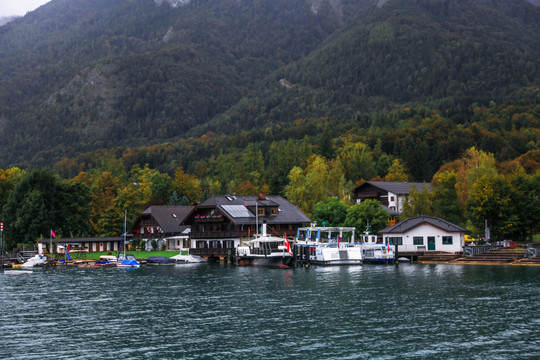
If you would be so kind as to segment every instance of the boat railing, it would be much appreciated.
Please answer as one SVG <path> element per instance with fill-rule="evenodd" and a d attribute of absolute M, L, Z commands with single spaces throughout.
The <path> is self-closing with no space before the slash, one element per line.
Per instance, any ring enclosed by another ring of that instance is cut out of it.
<path fill-rule="evenodd" d="M 463 256 L 466 257 L 470 257 L 494 250 L 496 250 L 500 249 L 500 246 L 492 245 L 479 245 L 477 246 L 465 246 L 463 249 Z"/>
<path fill-rule="evenodd" d="M 539 256 L 540 254 L 540 247 L 528 246 L 529 247 L 525 248 L 525 253 L 524 257 L 527 258 L 535 258 Z"/>
<path fill-rule="evenodd" d="M 27 260 L 24 256 L 19 253 L 16 254 L 17 259 L 20 263 L 24 263 L 28 261 Z"/>

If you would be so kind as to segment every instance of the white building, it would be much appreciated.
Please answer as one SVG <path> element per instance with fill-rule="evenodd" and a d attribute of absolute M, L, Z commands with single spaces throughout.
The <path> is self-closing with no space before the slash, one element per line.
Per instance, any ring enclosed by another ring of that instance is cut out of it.
<path fill-rule="evenodd" d="M 461 227 L 439 218 L 424 216 L 419 216 L 407 219 L 384 229 L 378 232 L 383 236 L 384 242 L 390 241 L 390 244 L 398 245 L 399 252 L 421 252 L 438 251 L 454 253 L 463 251 L 464 242 L 464 237 L 467 229 Z"/>

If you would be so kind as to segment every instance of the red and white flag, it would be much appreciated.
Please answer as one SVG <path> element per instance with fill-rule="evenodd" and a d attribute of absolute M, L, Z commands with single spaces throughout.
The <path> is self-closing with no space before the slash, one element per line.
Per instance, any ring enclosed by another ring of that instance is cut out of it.
<path fill-rule="evenodd" d="M 286 235 L 285 238 L 285 239 L 284 243 L 286 247 L 287 252 L 292 255 L 292 253 L 290 249 L 290 244 L 288 239 Z"/>
<path fill-rule="evenodd" d="M 50 233 L 51 237 L 54 237 L 55 239 L 56 236 L 53 230 L 51 228 Z"/>

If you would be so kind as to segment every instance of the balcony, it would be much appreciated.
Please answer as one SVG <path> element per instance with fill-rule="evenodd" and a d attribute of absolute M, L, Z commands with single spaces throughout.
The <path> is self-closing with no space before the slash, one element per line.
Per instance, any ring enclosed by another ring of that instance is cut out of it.
<path fill-rule="evenodd" d="M 206 215 L 208 216 L 200 215 L 196 215 L 194 219 L 195 222 L 198 223 L 208 223 L 223 222 L 224 220 L 224 216 L 222 215 Z"/>
<path fill-rule="evenodd" d="M 228 254 L 234 255 L 236 250 L 235 248 L 191 248 L 189 251 L 191 255 L 206 256 L 225 256 L 230 255 Z"/>
<path fill-rule="evenodd" d="M 189 236 L 193 239 L 219 239 L 238 238 L 240 234 L 239 231 L 226 231 L 202 232 L 192 231 Z"/>

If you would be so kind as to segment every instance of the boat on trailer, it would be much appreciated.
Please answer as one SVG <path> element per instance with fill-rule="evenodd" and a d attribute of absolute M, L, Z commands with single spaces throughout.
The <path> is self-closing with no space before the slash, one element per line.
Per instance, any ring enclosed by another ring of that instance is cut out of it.
<path fill-rule="evenodd" d="M 263 229 L 262 235 L 258 236 L 256 235 L 254 239 L 248 242 L 247 246 L 237 247 L 237 254 L 238 264 L 241 265 L 262 266 L 288 268 L 293 262 L 293 257 L 289 241 L 288 241 L 287 237 L 280 237 L 269 235 L 268 236 L 266 223 L 263 223 L 262 229 Z"/>
<path fill-rule="evenodd" d="M 298 228 L 295 243 L 297 250 L 297 258 L 308 263 L 316 265 L 359 265 L 363 263 L 362 245 L 355 242 L 355 227 L 317 227 L 314 223 L 310 227 Z"/>

